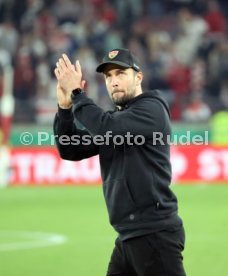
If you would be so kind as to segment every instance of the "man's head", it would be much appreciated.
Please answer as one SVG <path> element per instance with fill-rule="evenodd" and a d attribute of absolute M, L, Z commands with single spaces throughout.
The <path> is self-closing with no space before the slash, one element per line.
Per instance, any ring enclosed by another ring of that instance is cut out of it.
<path fill-rule="evenodd" d="M 102 63 L 98 66 L 96 71 L 104 74 L 106 86 L 109 94 L 113 101 L 117 105 L 122 106 L 126 105 L 129 101 L 138 95 L 142 93 L 141 84 L 143 76 L 137 61 L 128 49 L 114 49 L 105 55 Z"/>

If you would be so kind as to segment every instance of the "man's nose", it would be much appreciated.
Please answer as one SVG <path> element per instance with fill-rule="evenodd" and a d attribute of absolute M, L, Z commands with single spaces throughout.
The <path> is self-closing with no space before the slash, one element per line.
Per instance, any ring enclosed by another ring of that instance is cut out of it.
<path fill-rule="evenodd" d="M 112 87 L 117 87 L 118 85 L 118 81 L 116 77 L 114 75 L 111 80 L 111 83 Z"/>

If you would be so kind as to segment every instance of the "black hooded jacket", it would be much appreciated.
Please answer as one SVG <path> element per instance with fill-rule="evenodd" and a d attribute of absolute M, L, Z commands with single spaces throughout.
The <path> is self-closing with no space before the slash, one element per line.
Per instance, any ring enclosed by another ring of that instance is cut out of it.
<path fill-rule="evenodd" d="M 90 99 L 83 94 L 74 96 L 72 109 L 67 110 L 59 109 L 54 122 L 54 134 L 57 135 L 56 142 L 60 156 L 64 159 L 78 161 L 99 154 L 104 195 L 108 211 L 111 224 L 118 233 L 121 239 L 125 239 L 167 229 L 168 230 L 176 229 L 182 225 L 182 221 L 177 213 L 177 200 L 170 188 L 171 178 L 170 147 L 166 139 L 171 133 L 169 110 L 167 104 L 162 98 L 159 91 L 148 91 L 134 98 L 121 110 L 105 112 L 100 108 Z M 63 135 L 68 135 L 72 142 L 67 146 L 60 143 L 59 138 Z M 83 136 L 91 139 L 91 144 L 83 143 Z M 77 121 L 84 126 L 84 130 L 77 127 Z M 80 143 L 74 143 L 75 137 L 80 138 Z M 162 140 L 156 140 L 156 137 L 162 137 Z M 95 143 L 92 139 L 97 138 Z"/>

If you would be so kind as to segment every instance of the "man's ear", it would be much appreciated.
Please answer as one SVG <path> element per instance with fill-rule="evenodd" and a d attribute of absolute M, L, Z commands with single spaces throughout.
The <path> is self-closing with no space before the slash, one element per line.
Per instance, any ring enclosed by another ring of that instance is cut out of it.
<path fill-rule="evenodd" d="M 143 79 L 143 74 L 140 70 L 140 72 L 137 72 L 136 75 L 136 85 L 141 85 L 141 83 Z"/>

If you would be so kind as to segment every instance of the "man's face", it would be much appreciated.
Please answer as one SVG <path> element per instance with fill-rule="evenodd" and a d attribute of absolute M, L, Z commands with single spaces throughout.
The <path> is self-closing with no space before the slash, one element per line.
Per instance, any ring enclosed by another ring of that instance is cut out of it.
<path fill-rule="evenodd" d="M 136 96 L 136 90 L 137 72 L 136 72 L 131 68 L 124 68 L 120 66 L 114 64 L 110 64 L 105 67 L 104 74 L 106 86 L 108 91 L 109 95 L 115 104 L 119 106 L 123 106 L 125 105 L 132 99 Z"/>

